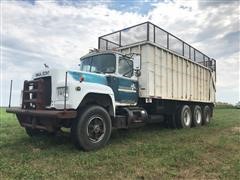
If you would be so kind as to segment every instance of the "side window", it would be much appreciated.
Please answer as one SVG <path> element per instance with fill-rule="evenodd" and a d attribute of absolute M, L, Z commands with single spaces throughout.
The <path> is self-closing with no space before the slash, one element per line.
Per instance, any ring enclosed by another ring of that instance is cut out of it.
<path fill-rule="evenodd" d="M 83 71 L 90 72 L 91 66 L 91 59 L 93 58 L 88 58 L 84 60 L 83 61 L 80 66 L 80 70 Z"/>
<path fill-rule="evenodd" d="M 118 70 L 119 74 L 120 74 L 126 77 L 130 77 L 128 78 L 132 77 L 133 73 L 133 61 L 132 61 L 128 59 L 122 58 L 124 57 L 120 57 L 119 59 L 119 63 Z"/>

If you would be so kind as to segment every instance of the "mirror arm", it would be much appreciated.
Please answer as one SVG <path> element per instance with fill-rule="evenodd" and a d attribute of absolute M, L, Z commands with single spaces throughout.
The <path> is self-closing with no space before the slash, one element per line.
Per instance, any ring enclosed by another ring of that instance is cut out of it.
<path fill-rule="evenodd" d="M 141 75 L 141 70 L 139 69 L 134 69 L 135 73 L 134 71 L 136 77 L 140 77 Z"/>

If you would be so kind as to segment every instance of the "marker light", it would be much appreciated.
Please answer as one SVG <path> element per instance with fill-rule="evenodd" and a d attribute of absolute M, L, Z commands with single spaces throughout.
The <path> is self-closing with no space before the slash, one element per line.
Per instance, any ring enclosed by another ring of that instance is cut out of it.
<path fill-rule="evenodd" d="M 84 77 L 80 77 L 79 82 L 80 80 L 80 83 L 84 81 Z"/>
<path fill-rule="evenodd" d="M 75 88 L 76 91 L 80 91 L 81 89 L 82 88 L 78 86 Z"/>

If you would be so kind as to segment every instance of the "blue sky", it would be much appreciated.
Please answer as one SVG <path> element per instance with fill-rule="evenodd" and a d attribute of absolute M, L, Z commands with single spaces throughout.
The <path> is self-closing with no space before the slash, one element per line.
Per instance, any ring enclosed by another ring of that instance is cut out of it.
<path fill-rule="evenodd" d="M 163 0 L 159 1 L 160 0 L 147 0 L 143 1 L 137 0 L 111 0 L 72 0 L 58 0 L 56 3 L 63 6 L 74 6 L 78 7 L 79 6 L 98 5 L 105 5 L 109 7 L 107 8 L 113 9 L 124 12 L 134 12 L 142 14 L 146 14 L 153 8 L 153 4 L 156 3 L 160 2 L 164 2 Z M 23 0 L 30 3 L 34 5 L 36 1 L 37 0 Z"/>
<path fill-rule="evenodd" d="M 239 1 L 214 0 L 208 1 L 186 1 L 182 0 L 174 1 L 152 1 L 148 0 L 142 1 L 106 1 L 102 0 L 98 1 L 35 1 L 31 0 L 19 1 L 2 1 L 1 2 L 1 44 L 0 48 L 1 52 L 1 105 L 8 105 L 9 83 L 12 78 L 14 83 L 13 100 L 13 105 L 18 105 L 20 101 L 20 93 L 24 79 L 30 79 L 32 74 L 42 68 L 45 62 L 51 67 L 68 68 L 76 68 L 80 57 L 87 53 L 91 49 L 97 47 L 97 38 L 104 34 L 146 21 L 150 21 L 184 40 L 211 57 L 217 59 L 217 101 L 222 101 L 235 104 L 239 99 L 239 54 L 240 56 L 239 45 L 240 28 L 239 21 Z"/>

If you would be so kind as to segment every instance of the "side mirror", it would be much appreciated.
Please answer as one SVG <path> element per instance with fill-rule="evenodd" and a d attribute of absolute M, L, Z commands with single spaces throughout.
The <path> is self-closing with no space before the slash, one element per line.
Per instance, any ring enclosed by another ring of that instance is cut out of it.
<path fill-rule="evenodd" d="M 136 70 L 140 70 L 141 68 L 141 58 L 140 54 L 135 54 L 132 56 L 133 60 L 133 69 Z"/>
<path fill-rule="evenodd" d="M 141 71 L 139 70 L 134 70 L 134 73 L 136 77 L 140 77 L 141 75 Z"/>

